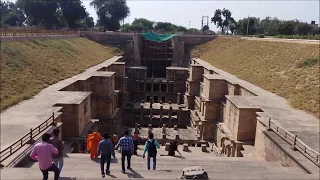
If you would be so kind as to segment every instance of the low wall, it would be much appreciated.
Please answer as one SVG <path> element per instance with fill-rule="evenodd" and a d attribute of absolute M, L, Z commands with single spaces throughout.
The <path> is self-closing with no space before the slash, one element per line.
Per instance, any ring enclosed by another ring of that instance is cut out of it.
<path fill-rule="evenodd" d="M 83 31 L 79 33 L 81 37 L 85 37 L 91 40 L 104 45 L 114 46 L 124 49 L 126 45 L 128 40 L 133 40 L 133 33 L 114 32 L 95 32 L 87 31 Z"/>
<path fill-rule="evenodd" d="M 187 45 L 196 45 L 205 43 L 214 39 L 218 36 L 214 35 L 181 35 L 180 34 L 179 39 L 182 41 Z"/>
<path fill-rule="evenodd" d="M 40 39 L 64 39 L 75 38 L 79 37 L 79 34 L 75 34 L 77 35 L 53 35 L 45 36 L 47 35 L 40 36 L 42 35 L 36 36 L 1 36 L 1 42 L 19 41 L 33 40 Z"/>
<path fill-rule="evenodd" d="M 108 45 L 117 46 L 121 48 L 123 48 L 126 44 L 128 39 L 129 40 L 133 40 L 133 37 L 134 33 L 114 32 L 97 32 L 87 31 L 84 31 L 80 32 L 80 35 L 94 41 L 104 45 Z M 212 35 L 189 35 L 185 34 L 183 35 L 179 35 L 179 39 L 185 43 L 187 45 L 192 45 L 201 44 L 209 41 L 212 40 L 218 36 Z"/>
<path fill-rule="evenodd" d="M 298 167 L 302 169 L 305 173 L 312 174 L 319 174 L 319 168 L 298 151 L 294 151 L 286 141 L 285 141 L 272 131 L 268 131 L 262 123 L 258 120 L 257 128 L 255 144 L 255 148 L 254 150 L 256 158 L 262 158 L 270 162 L 280 162 L 283 166 L 288 167 Z"/>

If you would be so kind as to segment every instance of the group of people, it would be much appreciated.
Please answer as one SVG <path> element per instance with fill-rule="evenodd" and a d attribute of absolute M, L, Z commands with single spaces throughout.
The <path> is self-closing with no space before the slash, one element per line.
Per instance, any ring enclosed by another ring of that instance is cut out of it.
<path fill-rule="evenodd" d="M 124 136 L 119 139 L 115 133 L 112 138 L 106 133 L 101 134 L 97 132 L 94 132 L 88 135 L 87 144 L 87 148 L 90 152 L 90 159 L 98 158 L 101 154 L 100 162 L 101 174 L 103 178 L 105 175 L 110 173 L 110 169 L 111 157 L 115 158 L 115 150 L 121 149 L 121 164 L 122 168 L 121 172 L 124 173 L 126 172 L 125 163 L 125 159 L 127 159 L 127 169 L 131 170 L 131 155 L 137 155 L 138 144 L 138 134 L 134 133 L 133 137 L 130 136 L 128 130 L 124 130 Z M 30 156 L 33 159 L 39 161 L 39 167 L 43 174 L 43 180 L 48 180 L 48 171 L 54 171 L 54 180 L 58 180 L 63 166 L 63 145 L 62 141 L 59 137 L 59 129 L 55 129 L 53 132 L 53 136 L 51 139 L 51 135 L 47 133 L 43 134 L 42 138 L 42 142 L 36 144 Z M 149 139 L 146 141 L 142 157 L 145 158 L 147 152 L 147 167 L 150 171 L 150 161 L 152 157 L 153 163 L 152 169 L 156 170 L 157 149 L 159 149 L 160 145 L 157 140 L 154 139 L 154 134 L 150 132 L 149 135 Z M 181 156 L 181 154 L 178 150 L 178 145 L 177 141 L 174 141 L 169 148 L 168 156 L 174 156 L 176 150 Z M 106 162 L 106 170 L 104 168 Z M 164 154 L 159 156 L 165 156 Z"/>
<path fill-rule="evenodd" d="M 126 170 L 125 165 L 125 159 L 127 159 L 127 169 L 131 169 L 131 155 L 137 155 L 138 144 L 138 134 L 134 133 L 133 137 L 130 136 L 128 130 L 124 130 L 124 136 L 119 139 L 119 140 L 114 147 L 114 136 L 110 141 L 108 134 L 106 133 L 103 134 L 103 139 L 98 144 L 96 155 L 97 153 L 98 157 L 101 153 L 101 159 L 100 164 L 102 177 L 105 177 L 105 173 L 109 174 L 110 172 L 111 155 L 115 158 L 115 154 L 114 150 L 117 150 L 120 146 L 121 150 L 121 159 L 122 173 L 125 173 Z M 150 163 L 151 157 L 153 161 L 153 165 L 152 169 L 156 171 L 156 163 L 157 149 L 161 148 L 158 141 L 154 139 L 154 134 L 150 132 L 149 135 L 149 139 L 146 141 L 142 157 L 145 158 L 147 152 L 147 167 L 150 171 Z M 176 140 L 169 146 L 168 156 L 174 156 L 176 151 L 181 155 L 178 149 L 178 144 Z M 107 165 L 105 172 L 104 167 L 105 161 Z M 92 148 L 91 151 L 95 151 Z M 163 154 L 159 156 L 164 156 Z"/>

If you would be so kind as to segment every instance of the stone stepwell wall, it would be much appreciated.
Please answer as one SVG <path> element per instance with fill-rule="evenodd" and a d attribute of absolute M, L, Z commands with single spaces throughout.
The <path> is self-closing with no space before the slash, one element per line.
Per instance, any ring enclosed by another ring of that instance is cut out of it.
<path fill-rule="evenodd" d="M 97 32 L 87 31 L 83 31 L 79 33 L 81 37 L 85 37 L 91 40 L 99 43 L 105 45 L 117 46 L 121 48 L 124 48 L 127 43 L 128 40 L 133 40 L 133 37 L 134 33 L 114 32 Z M 187 45 L 192 45 L 201 44 L 214 39 L 217 36 L 211 35 L 180 35 L 179 38 L 182 41 Z"/>

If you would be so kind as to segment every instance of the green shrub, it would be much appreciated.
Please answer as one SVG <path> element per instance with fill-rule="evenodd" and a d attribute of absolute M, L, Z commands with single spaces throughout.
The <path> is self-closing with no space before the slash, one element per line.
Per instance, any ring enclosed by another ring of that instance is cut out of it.
<path fill-rule="evenodd" d="M 310 66 L 314 66 L 312 65 L 318 64 L 320 63 L 320 59 L 319 57 L 317 58 L 309 58 L 302 61 L 297 64 L 297 67 L 300 68 Z"/>
<path fill-rule="evenodd" d="M 259 34 L 258 37 L 260 38 L 264 38 L 266 36 L 263 34 Z"/>

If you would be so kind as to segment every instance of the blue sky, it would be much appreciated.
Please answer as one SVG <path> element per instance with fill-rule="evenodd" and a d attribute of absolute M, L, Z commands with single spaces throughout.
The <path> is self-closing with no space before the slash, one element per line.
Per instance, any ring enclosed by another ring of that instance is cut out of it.
<path fill-rule="evenodd" d="M 201 16 L 206 16 L 213 17 L 215 9 L 227 8 L 233 13 L 233 17 L 237 20 L 249 16 L 247 15 L 263 18 L 267 16 L 276 17 L 280 19 L 287 20 L 297 19 L 309 22 L 309 23 L 314 19 L 318 25 L 319 21 L 319 1 L 288 1 L 290 0 L 280 1 L 275 0 L 271 1 L 221 1 L 223 0 L 217 1 L 173 1 L 169 0 L 157 1 L 146 0 L 142 1 L 134 0 L 127 0 L 127 3 L 130 8 L 131 14 L 124 22 L 131 22 L 136 18 L 144 18 L 155 21 L 164 21 L 173 23 L 178 25 L 182 25 L 188 28 L 190 23 L 191 28 L 201 28 Z M 97 17 L 95 11 L 90 5 L 90 0 L 82 0 L 87 10 L 94 18 L 96 21 Z M 216 30 L 215 24 L 210 23 L 210 29 Z"/>

